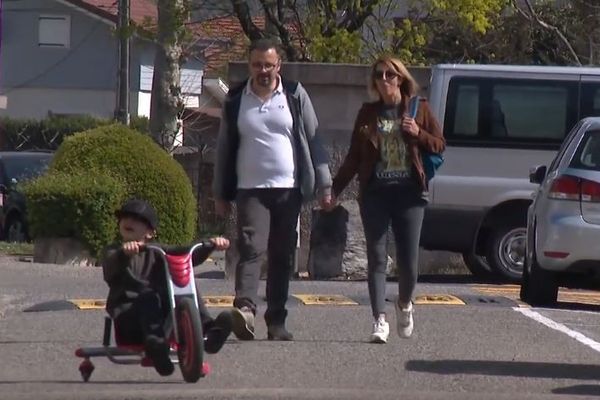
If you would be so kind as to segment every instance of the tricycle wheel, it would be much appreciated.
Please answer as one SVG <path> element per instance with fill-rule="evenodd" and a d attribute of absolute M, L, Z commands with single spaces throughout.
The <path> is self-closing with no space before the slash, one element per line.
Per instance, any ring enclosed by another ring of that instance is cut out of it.
<path fill-rule="evenodd" d="M 93 364 L 89 359 L 86 359 L 80 363 L 79 369 L 81 376 L 84 382 L 88 382 L 91 375 L 95 368 Z"/>
<path fill-rule="evenodd" d="M 198 310 L 193 300 L 189 298 L 184 298 L 178 304 L 176 310 L 178 333 L 178 354 L 179 364 L 184 380 L 191 383 L 197 382 L 203 375 L 203 336 L 202 327 Z"/>

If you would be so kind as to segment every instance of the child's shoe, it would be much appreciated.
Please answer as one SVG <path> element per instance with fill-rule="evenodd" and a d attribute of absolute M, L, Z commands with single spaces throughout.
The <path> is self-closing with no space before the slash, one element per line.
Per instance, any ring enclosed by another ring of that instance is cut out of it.
<path fill-rule="evenodd" d="M 145 351 L 147 355 L 152 361 L 157 372 L 162 376 L 166 376 L 171 375 L 174 371 L 174 366 L 170 358 L 170 349 L 169 345 L 164 338 L 161 338 L 155 335 L 148 335 L 145 342 Z"/>
<path fill-rule="evenodd" d="M 230 334 L 232 330 L 233 322 L 232 316 L 230 312 L 221 312 L 216 319 L 206 324 L 204 335 L 205 337 L 204 348 L 207 353 L 214 354 L 220 350 Z"/>

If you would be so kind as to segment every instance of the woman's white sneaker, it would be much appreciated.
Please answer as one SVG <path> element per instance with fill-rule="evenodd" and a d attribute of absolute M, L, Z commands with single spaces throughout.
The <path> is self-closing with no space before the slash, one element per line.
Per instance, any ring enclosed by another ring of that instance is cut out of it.
<path fill-rule="evenodd" d="M 372 333 L 370 337 L 370 343 L 387 343 L 389 335 L 389 324 L 386 322 L 384 317 L 380 317 L 373 322 L 373 329 Z"/>
<path fill-rule="evenodd" d="M 413 306 L 412 302 L 405 308 L 400 307 L 396 300 L 395 305 L 397 324 L 398 335 L 402 338 L 409 338 L 412 334 L 414 326 L 413 311 Z"/>

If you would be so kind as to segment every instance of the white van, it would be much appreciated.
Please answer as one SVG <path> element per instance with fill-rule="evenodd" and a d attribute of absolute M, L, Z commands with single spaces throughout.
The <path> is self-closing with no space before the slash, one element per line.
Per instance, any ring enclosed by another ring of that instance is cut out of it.
<path fill-rule="evenodd" d="M 524 257 L 527 209 L 531 202 L 535 186 L 529 182 L 529 169 L 535 165 L 549 165 L 566 135 L 579 119 L 588 116 L 600 116 L 600 68 L 491 65 L 439 65 L 432 68 L 431 83 L 428 98 L 434 113 L 442 125 L 447 144 L 444 163 L 430 184 L 430 205 L 426 210 L 420 245 L 429 250 L 444 250 L 462 253 L 469 268 L 475 275 L 495 273 L 514 281 L 520 280 Z"/>

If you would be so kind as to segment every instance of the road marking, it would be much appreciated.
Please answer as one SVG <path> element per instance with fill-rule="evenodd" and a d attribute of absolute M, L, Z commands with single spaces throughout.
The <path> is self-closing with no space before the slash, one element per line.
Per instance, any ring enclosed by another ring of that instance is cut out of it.
<path fill-rule="evenodd" d="M 210 295 L 208 296 L 203 296 L 203 298 L 207 307 L 233 307 L 234 296 L 228 295 Z"/>
<path fill-rule="evenodd" d="M 69 299 L 68 301 L 76 306 L 79 310 L 86 310 L 105 309 L 106 305 L 106 301 L 101 299 Z"/>
<path fill-rule="evenodd" d="M 581 333 L 571 329 L 564 325 L 542 315 L 534 310 L 525 308 L 515 307 L 512 309 L 550 328 L 563 333 L 598 352 L 600 352 L 600 343 L 586 336 Z"/>
<path fill-rule="evenodd" d="M 436 305 L 440 304 L 441 305 L 465 305 L 465 302 L 460 299 L 456 296 L 443 294 L 444 295 L 420 295 L 415 297 L 414 304 L 420 305 L 421 304 Z"/>
<path fill-rule="evenodd" d="M 301 294 L 295 294 L 291 296 L 298 298 L 304 305 L 358 305 L 357 302 L 345 296 L 341 295 L 323 295 Z"/>
<path fill-rule="evenodd" d="M 560 302 L 577 303 L 592 305 L 600 305 L 600 292 L 594 291 L 586 291 L 561 288 L 559 291 L 557 300 Z M 505 296 L 522 304 L 520 300 L 520 285 L 509 284 L 505 285 L 472 285 L 475 290 L 485 294 Z"/>

